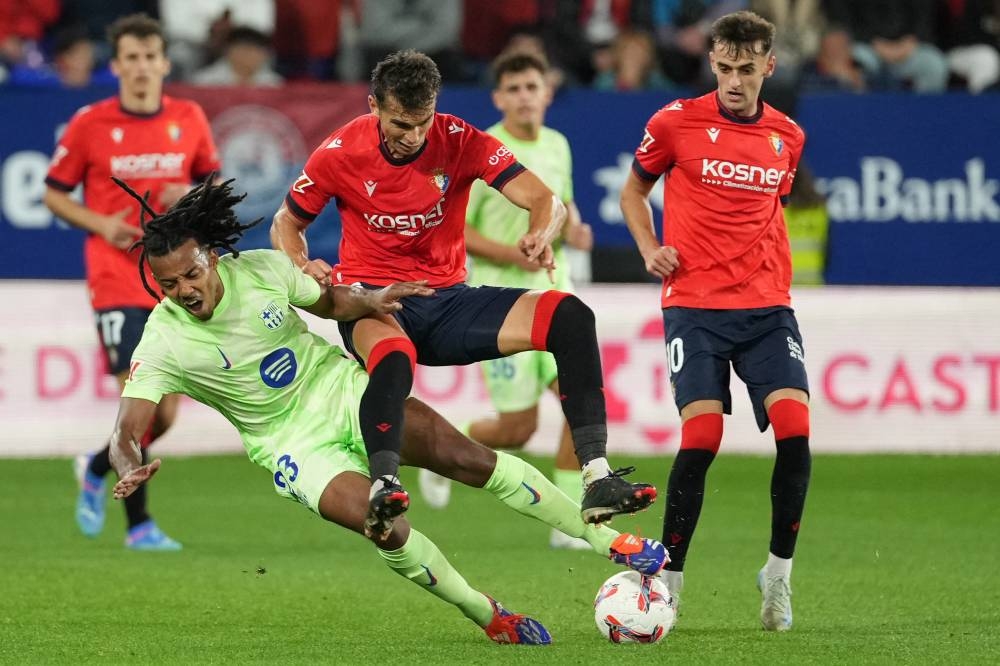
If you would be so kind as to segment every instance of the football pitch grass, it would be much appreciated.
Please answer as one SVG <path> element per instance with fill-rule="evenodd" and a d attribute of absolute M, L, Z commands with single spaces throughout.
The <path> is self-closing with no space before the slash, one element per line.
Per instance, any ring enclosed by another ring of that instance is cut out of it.
<path fill-rule="evenodd" d="M 722 456 L 710 470 L 703 516 L 686 569 L 686 587 L 678 626 L 662 644 L 616 646 L 605 641 L 595 628 L 591 601 L 602 580 L 621 569 L 589 552 L 550 551 L 548 527 L 512 512 L 483 491 L 456 486 L 449 509 L 434 511 L 421 502 L 413 469 L 402 477 L 413 497 L 409 518 L 434 541 L 474 586 L 495 596 L 513 610 L 537 616 L 551 631 L 555 642 L 549 647 L 497 646 L 459 612 L 391 572 L 368 543 L 272 493 L 268 474 L 242 457 L 167 458 L 151 490 L 152 508 L 163 530 L 185 544 L 181 553 L 134 553 L 123 549 L 123 511 L 109 500 L 108 524 L 99 539 L 80 536 L 72 518 L 76 492 L 69 460 L 0 460 L 4 491 L 0 497 L 0 663 L 93 663 L 480 664 L 610 664 L 614 663 L 727 664 L 997 663 L 1000 641 L 1000 457 L 817 456 L 793 577 L 795 626 L 788 634 L 764 633 L 759 626 L 755 576 L 767 553 L 770 458 Z M 614 527 L 659 537 L 663 495 L 650 511 L 614 520 Z M 639 465 L 635 479 L 654 481 L 662 493 L 670 459 L 627 459 L 613 461 Z M 548 473 L 549 459 L 529 458 Z"/>

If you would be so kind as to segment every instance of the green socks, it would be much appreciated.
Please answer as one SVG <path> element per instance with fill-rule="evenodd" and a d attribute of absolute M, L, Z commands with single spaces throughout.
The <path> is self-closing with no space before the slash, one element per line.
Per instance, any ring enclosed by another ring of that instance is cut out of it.
<path fill-rule="evenodd" d="M 395 572 L 415 583 L 441 599 L 458 607 L 464 615 L 481 627 L 488 625 L 493 617 L 492 605 L 486 596 L 471 587 L 461 575 L 448 561 L 433 542 L 424 535 L 411 527 L 409 536 L 405 544 L 397 550 L 389 551 L 378 549 L 378 553 Z"/>
<path fill-rule="evenodd" d="M 497 451 L 497 463 L 493 473 L 483 488 L 520 514 L 532 517 L 569 535 L 585 539 L 599 555 L 608 556 L 611 543 L 619 533 L 608 527 L 598 527 L 584 523 L 580 514 L 580 506 L 551 482 L 537 469 L 518 457 Z M 580 474 L 573 472 L 578 493 L 582 493 Z"/>

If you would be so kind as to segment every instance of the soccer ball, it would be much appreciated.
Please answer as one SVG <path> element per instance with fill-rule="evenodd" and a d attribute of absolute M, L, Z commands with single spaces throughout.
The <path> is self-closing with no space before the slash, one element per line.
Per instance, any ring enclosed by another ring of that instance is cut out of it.
<path fill-rule="evenodd" d="M 655 577 L 644 576 L 634 571 L 624 571 L 611 577 L 600 587 L 594 602 L 596 624 L 602 635 L 614 643 L 655 643 L 665 638 L 674 623 L 676 615 L 673 600 L 665 584 Z"/>

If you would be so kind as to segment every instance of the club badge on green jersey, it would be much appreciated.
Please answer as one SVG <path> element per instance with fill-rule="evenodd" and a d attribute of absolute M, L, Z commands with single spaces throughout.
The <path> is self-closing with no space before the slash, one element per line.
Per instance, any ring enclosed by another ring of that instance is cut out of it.
<path fill-rule="evenodd" d="M 272 301 L 263 309 L 259 315 L 260 318 L 268 329 L 276 329 L 280 327 L 284 320 L 285 314 L 279 306 Z"/>

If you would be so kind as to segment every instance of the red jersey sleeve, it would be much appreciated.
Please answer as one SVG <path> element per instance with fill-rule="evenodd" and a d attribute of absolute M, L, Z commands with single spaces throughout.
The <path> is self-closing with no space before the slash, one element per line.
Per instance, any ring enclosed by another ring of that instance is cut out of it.
<path fill-rule="evenodd" d="M 77 185 L 83 181 L 89 160 L 88 147 L 91 143 L 86 129 L 89 107 L 83 107 L 71 118 L 58 142 L 50 163 L 45 183 L 56 189 L 67 192 L 72 191 Z"/>
<path fill-rule="evenodd" d="M 781 184 L 778 194 L 783 203 L 789 195 L 792 188 L 798 165 L 805 142 L 805 133 L 797 124 L 793 126 L 795 130 L 789 149 L 789 168 L 787 177 Z M 793 122 L 789 119 L 789 123 Z"/>
<path fill-rule="evenodd" d="M 641 178 L 648 181 L 654 181 L 669 170 L 674 163 L 675 157 L 673 134 L 670 122 L 671 115 L 682 108 L 680 101 L 676 101 L 661 109 L 651 117 L 645 128 L 643 139 L 635 152 L 635 158 L 633 164 L 633 171 Z"/>
<path fill-rule="evenodd" d="M 300 175 L 292 185 L 285 199 L 287 207 L 299 218 L 310 221 L 316 218 L 335 195 L 327 189 L 326 184 L 335 182 L 333 177 L 335 172 L 334 158 L 337 153 L 326 148 L 335 138 L 331 135 L 311 154 Z"/>
<path fill-rule="evenodd" d="M 456 131 L 455 128 L 460 128 L 466 135 L 462 161 L 473 169 L 475 176 L 483 180 L 492 187 L 499 190 L 515 176 L 524 171 L 524 167 L 515 158 L 511 150 L 495 137 L 472 126 L 457 118 L 451 118 L 448 131 Z"/>
<path fill-rule="evenodd" d="M 199 130 L 201 137 L 193 160 L 191 173 L 194 180 L 198 181 L 202 180 L 211 173 L 221 170 L 221 163 L 212 134 L 210 125 L 204 112 L 200 105 L 192 103 L 192 121 Z"/>

